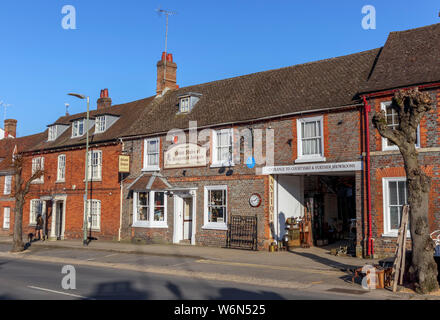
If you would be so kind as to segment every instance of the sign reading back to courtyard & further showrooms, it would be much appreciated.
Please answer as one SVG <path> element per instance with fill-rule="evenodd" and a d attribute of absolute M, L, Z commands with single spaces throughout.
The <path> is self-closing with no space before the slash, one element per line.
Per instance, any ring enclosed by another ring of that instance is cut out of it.
<path fill-rule="evenodd" d="M 165 152 L 164 157 L 164 168 L 178 168 L 191 167 L 206 166 L 207 162 L 206 157 L 206 148 L 202 147 L 198 145 L 189 143 L 184 143 L 186 144 L 181 144 L 172 146 L 169 150 Z"/>
<path fill-rule="evenodd" d="M 282 166 L 264 167 L 261 173 L 267 175 L 272 174 L 293 174 L 312 173 L 335 172 L 354 171 L 358 171 L 362 169 L 362 164 L 359 160 L 358 162 L 350 162 L 330 163 L 308 164 L 300 165 Z"/>

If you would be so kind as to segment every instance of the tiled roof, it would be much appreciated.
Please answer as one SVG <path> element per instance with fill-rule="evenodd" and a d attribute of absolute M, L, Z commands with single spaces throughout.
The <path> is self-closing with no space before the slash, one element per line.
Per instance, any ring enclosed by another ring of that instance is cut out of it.
<path fill-rule="evenodd" d="M 90 111 L 90 119 L 94 118 L 98 115 L 110 114 L 115 116 L 119 116 L 119 119 L 103 133 L 94 134 L 95 126 L 92 127 L 89 131 L 89 143 L 96 143 L 115 140 L 124 135 L 130 126 L 135 122 L 139 115 L 150 102 L 153 98 L 152 97 L 128 103 Z M 68 124 L 69 128 L 64 132 L 54 141 L 47 141 L 47 129 L 45 132 L 46 138 L 33 148 L 32 148 L 27 151 L 34 151 L 60 148 L 65 147 L 71 147 L 85 145 L 86 141 L 86 134 L 77 138 L 72 138 L 72 128 L 71 121 L 82 118 L 86 118 L 86 112 L 68 116 L 64 116 L 58 119 L 54 124 Z"/>
<path fill-rule="evenodd" d="M 163 97 L 157 98 L 139 115 L 138 120 L 125 135 L 131 136 L 166 132 L 173 128 L 188 128 L 188 121 L 197 121 L 199 127 L 203 126 L 243 121 L 304 111 L 308 111 L 356 104 L 358 100 L 357 92 L 361 84 L 366 81 L 379 49 L 369 51 L 273 70 L 217 81 L 182 88 L 167 92 Z M 203 95 L 189 114 L 178 114 L 178 96 L 189 92 L 195 92 Z"/>
<path fill-rule="evenodd" d="M 370 78 L 360 91 L 365 92 L 369 92 L 380 91 L 419 84 L 436 82 L 440 81 L 440 24 L 432 25 L 410 30 L 397 32 L 391 32 L 384 47 L 383 48 Z"/>
<path fill-rule="evenodd" d="M 166 190 L 171 188 L 172 187 L 165 178 L 161 175 L 156 173 L 151 173 L 153 174 L 143 174 L 136 179 L 129 187 L 129 190 L 132 191 L 138 192 L 150 190 Z"/>
<path fill-rule="evenodd" d="M 41 133 L 33 135 L 16 138 L 12 138 L 4 139 L 0 140 L 0 158 L 3 159 L 0 163 L 0 172 L 8 172 L 12 170 L 12 156 L 15 146 L 17 146 L 17 153 L 20 153 L 32 148 L 41 143 L 46 137 L 44 133 Z"/>

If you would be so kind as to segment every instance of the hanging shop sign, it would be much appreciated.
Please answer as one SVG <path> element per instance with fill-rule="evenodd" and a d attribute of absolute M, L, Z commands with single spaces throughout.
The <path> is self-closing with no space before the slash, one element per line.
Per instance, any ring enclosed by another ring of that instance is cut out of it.
<path fill-rule="evenodd" d="M 281 166 L 264 167 L 261 173 L 265 175 L 276 174 L 295 174 L 316 173 L 335 172 L 354 171 L 358 171 L 362 170 L 362 162 L 359 161 L 355 162 L 350 162 L 330 163 L 308 164 L 301 165 Z"/>
<path fill-rule="evenodd" d="M 130 171 L 130 157 L 128 156 L 119 156 L 119 172 L 122 173 L 129 173 Z"/>
<path fill-rule="evenodd" d="M 206 148 L 200 146 L 195 144 L 188 143 L 186 144 L 181 144 L 172 146 L 169 150 L 165 152 L 164 157 L 164 168 L 177 168 L 207 166 Z"/>

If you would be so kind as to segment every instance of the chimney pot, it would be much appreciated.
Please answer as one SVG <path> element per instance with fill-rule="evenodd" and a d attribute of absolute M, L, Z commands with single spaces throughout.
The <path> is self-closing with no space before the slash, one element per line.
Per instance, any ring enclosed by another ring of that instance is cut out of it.
<path fill-rule="evenodd" d="M 162 56 L 161 61 L 165 61 L 166 59 L 166 52 L 162 52 Z"/>
<path fill-rule="evenodd" d="M 102 92 L 101 93 L 100 97 L 97 101 L 97 107 L 98 111 L 99 109 L 111 107 L 112 103 L 112 99 L 110 98 L 109 97 L 108 89 L 104 89 L 100 91 Z"/>
<path fill-rule="evenodd" d="M 169 62 L 173 62 L 173 57 L 171 53 L 170 53 L 168 54 L 167 55 L 167 61 Z"/>

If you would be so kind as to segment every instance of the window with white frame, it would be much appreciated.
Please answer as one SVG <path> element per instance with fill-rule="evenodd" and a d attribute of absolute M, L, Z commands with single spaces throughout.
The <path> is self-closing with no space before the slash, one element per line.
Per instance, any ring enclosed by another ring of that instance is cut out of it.
<path fill-rule="evenodd" d="M 190 111 L 190 97 L 182 97 L 180 100 L 180 107 L 179 111 L 182 113 L 185 113 Z"/>
<path fill-rule="evenodd" d="M 48 141 L 52 141 L 56 139 L 57 135 L 57 128 L 54 124 L 53 126 L 50 126 L 48 132 Z"/>
<path fill-rule="evenodd" d="M 384 214 L 384 235 L 397 236 L 401 221 L 403 209 L 403 207 L 407 202 L 407 187 L 406 178 L 402 177 L 400 178 L 383 178 L 383 188 L 384 202 L 383 206 Z"/>
<path fill-rule="evenodd" d="M 298 157 L 297 162 L 305 161 L 309 162 L 318 161 L 325 161 L 324 152 L 323 125 L 323 117 L 321 116 L 319 117 L 314 117 L 298 119 L 297 122 L 297 127 L 298 147 L 297 145 L 298 153 Z"/>
<path fill-rule="evenodd" d="M 7 195 L 11 194 L 12 184 L 12 176 L 5 176 L 4 187 L 4 194 Z"/>
<path fill-rule="evenodd" d="M 165 192 L 153 191 L 146 191 L 144 192 L 134 192 L 133 205 L 133 227 L 167 228 L 167 198 Z"/>
<path fill-rule="evenodd" d="M 30 201 L 30 211 L 29 224 L 32 225 L 36 225 L 36 220 L 38 216 L 38 215 L 42 215 L 42 211 L 43 201 L 38 199 L 34 199 Z"/>
<path fill-rule="evenodd" d="M 222 129 L 224 130 L 214 131 L 213 134 L 213 166 L 233 166 L 233 129 Z"/>
<path fill-rule="evenodd" d="M 100 230 L 101 214 L 101 201 L 91 199 L 93 200 L 87 200 L 87 209 L 88 225 L 88 229 L 98 231 Z"/>
<path fill-rule="evenodd" d="M 3 212 L 3 229 L 9 229 L 10 227 L 10 209 L 9 207 L 5 207 Z"/>
<path fill-rule="evenodd" d="M 73 122 L 72 131 L 72 137 L 77 137 L 82 136 L 85 132 L 85 119 L 81 119 Z"/>
<path fill-rule="evenodd" d="M 66 156 L 64 155 L 59 155 L 58 158 L 57 177 L 57 181 L 65 181 L 66 160 Z"/>
<path fill-rule="evenodd" d="M 391 101 L 386 101 L 388 102 L 382 102 L 381 105 L 381 109 L 386 112 L 385 113 L 386 118 L 387 126 L 393 129 L 397 129 L 399 126 L 399 118 L 398 113 L 392 106 L 391 107 L 392 103 Z M 382 138 L 382 150 L 397 150 L 398 148 L 395 144 L 388 139 L 383 137 Z M 416 147 L 419 148 L 420 146 L 420 124 L 417 129 L 416 138 Z"/>
<path fill-rule="evenodd" d="M 88 174 L 89 180 L 101 180 L 102 174 L 102 151 L 100 150 L 93 150 L 88 152 Z"/>
<path fill-rule="evenodd" d="M 159 170 L 159 160 L 160 146 L 160 142 L 159 138 L 154 138 L 152 139 L 145 139 L 144 142 L 144 170 L 148 170 L 155 171 Z"/>
<path fill-rule="evenodd" d="M 227 228 L 227 186 L 206 186 L 205 189 L 204 199 L 205 204 L 204 211 L 204 224 L 203 228 L 210 229 L 217 229 L 226 230 Z"/>
<path fill-rule="evenodd" d="M 95 129 L 95 133 L 101 133 L 105 131 L 106 129 L 106 117 L 105 115 L 103 116 L 98 116 L 96 119 Z"/>
<path fill-rule="evenodd" d="M 32 158 L 32 175 L 36 173 L 39 170 L 44 170 L 44 158 L 42 157 Z M 37 179 L 33 181 L 36 183 L 40 183 L 44 182 L 44 175 L 42 175 Z"/>

